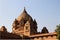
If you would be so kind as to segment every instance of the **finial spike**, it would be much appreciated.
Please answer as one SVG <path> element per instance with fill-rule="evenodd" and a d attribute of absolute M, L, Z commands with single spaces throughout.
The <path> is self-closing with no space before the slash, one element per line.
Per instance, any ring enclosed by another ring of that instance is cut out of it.
<path fill-rule="evenodd" d="M 24 10 L 27 10 L 25 8 L 24 6 Z"/>

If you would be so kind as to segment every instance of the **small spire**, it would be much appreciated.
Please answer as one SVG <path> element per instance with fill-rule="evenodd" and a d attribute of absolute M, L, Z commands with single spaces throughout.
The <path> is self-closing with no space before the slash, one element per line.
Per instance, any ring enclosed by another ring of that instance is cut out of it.
<path fill-rule="evenodd" d="M 26 9 L 24 6 L 24 11 L 22 12 L 26 12 L 27 14 Z"/>
<path fill-rule="evenodd" d="M 26 11 L 26 8 L 24 6 L 24 11 Z"/>
<path fill-rule="evenodd" d="M 25 10 L 26 10 L 25 6 L 24 9 Z"/>

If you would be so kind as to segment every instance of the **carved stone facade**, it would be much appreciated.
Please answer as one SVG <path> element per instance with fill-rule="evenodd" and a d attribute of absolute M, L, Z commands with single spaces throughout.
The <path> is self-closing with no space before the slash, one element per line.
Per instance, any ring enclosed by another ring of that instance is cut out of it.
<path fill-rule="evenodd" d="M 25 9 L 24 10 L 20 16 L 17 16 L 19 17 L 14 20 L 16 21 L 14 21 L 12 26 L 13 26 L 12 30 L 14 30 L 12 32 L 17 34 L 19 35 L 22 34 L 20 35 L 24 35 L 28 36 L 32 34 L 36 34 L 37 32 L 37 24 L 35 20 L 33 20 L 31 16 L 27 13 Z"/>
<path fill-rule="evenodd" d="M 56 32 L 50 33 L 48 31 L 46 27 L 43 28 L 41 32 L 37 32 L 37 23 L 35 19 L 33 20 L 31 16 L 26 12 L 25 7 L 23 11 L 21 14 L 22 15 L 17 16 L 19 17 L 15 19 L 12 25 L 12 32 L 11 33 L 7 32 L 7 30 L 3 25 L 1 29 L 0 27 L 0 39 L 24 39 L 37 40 L 59 40 L 55 37 L 57 36 Z"/>

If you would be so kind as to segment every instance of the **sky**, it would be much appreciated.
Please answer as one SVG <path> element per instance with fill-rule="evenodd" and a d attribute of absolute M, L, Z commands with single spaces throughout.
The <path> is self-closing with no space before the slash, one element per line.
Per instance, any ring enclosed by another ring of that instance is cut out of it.
<path fill-rule="evenodd" d="M 0 0 L 0 29 L 1 27 L 1 26 L 5 26 L 7 28 L 8 32 L 11 32 L 12 30 L 12 24 L 15 18 L 17 18 L 22 12 L 24 8 L 25 7 L 28 14 L 34 19 L 36 19 L 38 26 L 37 24 L 38 28 L 38 30 L 37 28 L 38 32 L 42 32 L 41 31 L 43 27 L 47 27 L 48 31 L 50 32 L 54 32 L 56 28 L 56 25 L 60 24 L 60 0 Z"/>

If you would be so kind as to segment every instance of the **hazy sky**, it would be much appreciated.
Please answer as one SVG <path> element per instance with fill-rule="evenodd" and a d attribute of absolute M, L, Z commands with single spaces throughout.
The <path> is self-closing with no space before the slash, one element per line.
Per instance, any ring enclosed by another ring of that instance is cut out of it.
<path fill-rule="evenodd" d="M 56 25 L 60 24 L 60 0 L 0 0 L 0 27 L 4 25 L 5 27 L 6 25 L 7 30 L 11 32 L 12 30 L 12 24 L 15 18 L 16 18 L 20 15 L 24 8 L 25 7 L 27 12 L 28 12 L 29 15 L 31 15 L 33 19 L 36 19 L 38 25 L 37 25 L 38 27 L 38 31 L 42 31 L 41 30 L 45 25 L 49 31 L 52 32 L 55 30 L 56 26 Z"/>

